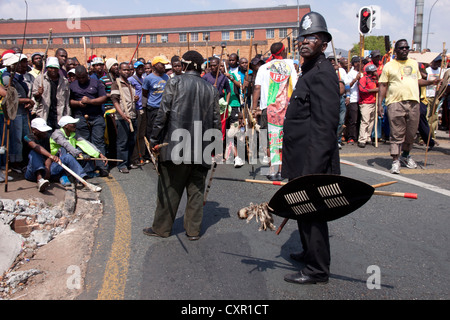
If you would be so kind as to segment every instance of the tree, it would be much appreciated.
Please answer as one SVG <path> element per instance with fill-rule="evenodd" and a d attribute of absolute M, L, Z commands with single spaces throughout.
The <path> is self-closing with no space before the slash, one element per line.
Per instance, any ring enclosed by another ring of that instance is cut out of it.
<path fill-rule="evenodd" d="M 385 43 L 385 37 L 383 36 L 368 36 L 364 38 L 364 49 L 367 50 L 379 50 L 381 55 L 383 56 L 386 52 Z M 356 43 L 351 50 L 352 57 L 354 55 L 360 56 L 360 43 Z"/>

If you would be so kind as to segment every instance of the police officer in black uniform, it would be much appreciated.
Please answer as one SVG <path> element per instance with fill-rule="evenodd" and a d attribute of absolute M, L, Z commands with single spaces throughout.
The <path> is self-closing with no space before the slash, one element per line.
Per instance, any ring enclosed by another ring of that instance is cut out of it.
<path fill-rule="evenodd" d="M 300 26 L 298 41 L 299 51 L 305 62 L 301 67 L 301 75 L 297 83 L 286 112 L 284 124 L 282 177 L 291 180 L 308 174 L 340 174 L 338 146 L 336 142 L 336 133 L 339 120 L 340 97 L 338 79 L 335 69 L 325 57 L 324 52 L 332 38 L 328 32 L 326 22 L 321 14 L 314 12 L 310 12 L 303 17 Z M 305 222 L 298 221 L 298 227 L 304 252 L 291 254 L 291 258 L 305 263 L 305 267 L 297 273 L 286 275 L 284 279 L 289 282 L 304 284 L 328 282 L 330 263 L 330 247 L 327 221 L 314 220 Z"/>

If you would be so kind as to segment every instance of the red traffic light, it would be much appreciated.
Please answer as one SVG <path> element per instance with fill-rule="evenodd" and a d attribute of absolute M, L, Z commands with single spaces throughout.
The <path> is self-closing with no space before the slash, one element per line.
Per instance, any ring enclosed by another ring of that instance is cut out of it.
<path fill-rule="evenodd" d="M 365 10 L 362 14 L 363 16 L 367 18 L 370 14 L 369 11 Z"/>

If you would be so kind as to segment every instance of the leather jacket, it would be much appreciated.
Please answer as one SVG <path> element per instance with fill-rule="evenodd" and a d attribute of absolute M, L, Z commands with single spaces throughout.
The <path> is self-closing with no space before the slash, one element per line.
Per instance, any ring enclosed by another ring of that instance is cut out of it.
<path fill-rule="evenodd" d="M 205 131 L 213 128 L 220 138 L 220 146 L 222 146 L 222 139 L 218 90 L 213 87 L 210 83 L 201 78 L 199 73 L 195 71 L 188 71 L 182 75 L 176 76 L 168 81 L 165 87 L 158 113 L 154 122 L 153 130 L 150 138 L 150 142 L 152 147 L 158 144 L 167 142 L 169 145 L 160 149 L 160 161 L 171 161 L 177 164 L 201 164 L 209 169 L 211 162 L 211 154 L 203 156 L 205 149 L 212 144 L 212 139 L 204 136 Z"/>

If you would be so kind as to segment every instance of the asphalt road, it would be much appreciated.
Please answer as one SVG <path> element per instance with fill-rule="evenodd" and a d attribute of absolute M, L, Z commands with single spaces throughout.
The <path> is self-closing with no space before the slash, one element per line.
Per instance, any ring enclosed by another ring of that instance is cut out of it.
<path fill-rule="evenodd" d="M 341 151 L 342 175 L 359 180 L 371 185 L 394 180 L 395 184 L 381 188 L 386 191 L 417 193 L 419 198 L 415 200 L 374 195 L 364 206 L 351 214 L 329 223 L 331 250 L 331 277 L 328 284 L 301 286 L 283 281 L 284 274 L 297 272 L 303 265 L 288 258 L 291 252 L 300 251 L 299 235 L 294 221 L 289 221 L 278 236 L 272 231 L 258 231 L 258 224 L 253 220 L 248 223 L 237 218 L 237 211 L 250 204 L 269 201 L 279 186 L 217 180 L 213 181 L 204 210 L 203 230 L 201 240 L 189 242 L 184 233 L 183 224 L 184 198 L 181 203 L 171 237 L 163 239 L 144 236 L 142 229 L 151 225 L 155 208 L 157 175 L 150 164 L 124 175 L 112 168 L 110 178 L 97 178 L 103 189 L 101 197 L 104 204 L 104 215 L 97 230 L 96 241 L 85 281 L 85 291 L 78 299 L 170 300 L 233 301 L 256 300 L 261 302 L 279 300 L 448 300 L 450 296 L 448 289 L 450 270 L 448 245 L 450 220 L 449 142 L 444 133 L 440 146 L 428 153 L 425 167 L 425 150 L 418 146 L 411 152 L 420 166 L 414 170 L 402 168 L 402 175 L 390 175 L 389 145 L 380 143 L 378 148 L 368 146 L 363 149 L 350 145 L 345 145 Z M 214 176 L 266 180 L 260 173 L 262 165 L 246 165 L 236 170 L 232 165 L 219 165 Z M 279 226 L 283 219 L 275 216 L 275 226 Z"/>

